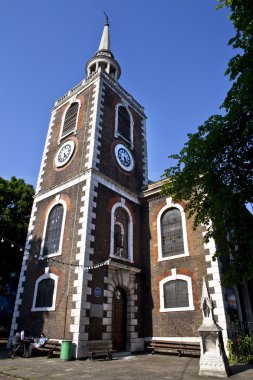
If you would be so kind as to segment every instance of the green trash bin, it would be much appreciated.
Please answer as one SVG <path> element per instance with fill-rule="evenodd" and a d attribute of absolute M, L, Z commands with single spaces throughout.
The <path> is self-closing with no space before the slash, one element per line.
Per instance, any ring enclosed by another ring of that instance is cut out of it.
<path fill-rule="evenodd" d="M 62 340 L 61 346 L 60 359 L 64 361 L 70 361 L 72 357 L 72 341 L 68 340 Z"/>

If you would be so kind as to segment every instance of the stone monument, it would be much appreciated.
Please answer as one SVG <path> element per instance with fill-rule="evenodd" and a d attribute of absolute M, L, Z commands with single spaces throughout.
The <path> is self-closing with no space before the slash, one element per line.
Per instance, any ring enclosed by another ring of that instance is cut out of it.
<path fill-rule="evenodd" d="M 198 331 L 201 338 L 200 342 L 201 346 L 201 352 L 200 363 L 199 376 L 228 377 L 229 373 L 229 369 L 228 360 L 224 348 L 222 336 L 222 329 L 215 321 L 213 313 L 213 303 L 208 291 L 206 283 L 205 278 L 203 278 L 203 282 L 201 303 L 201 307 L 203 315 L 203 322 Z"/>

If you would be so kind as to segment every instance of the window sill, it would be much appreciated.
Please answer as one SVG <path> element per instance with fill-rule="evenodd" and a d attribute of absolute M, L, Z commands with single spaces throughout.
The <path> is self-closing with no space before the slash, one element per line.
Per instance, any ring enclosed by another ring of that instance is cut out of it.
<path fill-rule="evenodd" d="M 158 261 L 163 261 L 170 260 L 183 257 L 188 257 L 189 255 L 189 253 L 185 253 L 187 254 L 174 255 L 174 256 L 164 257 L 160 257 L 159 256 Z"/>
<path fill-rule="evenodd" d="M 39 260 L 43 260 L 49 258 L 59 256 L 62 254 L 60 253 L 52 253 L 54 254 L 45 255 L 41 256 L 43 255 L 39 256 Z"/>
<path fill-rule="evenodd" d="M 189 311 L 191 310 L 192 311 L 196 309 L 192 306 L 188 306 L 190 307 L 169 308 L 162 308 L 158 311 L 163 312 L 173 312 L 178 311 L 176 312 L 181 311 Z"/>
<path fill-rule="evenodd" d="M 116 255 L 111 255 L 110 257 L 120 260 L 125 261 L 123 262 L 133 263 L 134 261 L 128 258 L 121 257 Z"/>
<path fill-rule="evenodd" d="M 113 135 L 117 138 L 120 138 L 130 145 L 131 149 L 132 151 L 134 147 L 133 142 L 122 135 L 118 132 Z"/>
<path fill-rule="evenodd" d="M 31 312 L 35 312 L 48 311 L 55 311 L 55 307 L 36 307 L 38 308 L 33 308 L 32 307 Z"/>

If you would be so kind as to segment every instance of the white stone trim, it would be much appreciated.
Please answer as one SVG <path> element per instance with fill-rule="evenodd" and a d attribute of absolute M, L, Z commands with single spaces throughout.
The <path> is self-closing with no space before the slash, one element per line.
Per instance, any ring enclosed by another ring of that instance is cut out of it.
<path fill-rule="evenodd" d="M 58 280 L 58 276 L 52 273 L 48 273 L 48 271 L 46 267 L 45 270 L 45 274 L 41 276 L 36 280 L 34 292 L 33 302 L 31 311 L 33 312 L 46 311 L 54 311 L 55 309 L 56 300 L 57 290 Z M 47 279 L 50 278 L 54 280 L 54 291 L 53 295 L 52 306 L 50 307 L 36 307 L 36 302 L 38 287 L 39 283 L 43 280 Z"/>
<path fill-rule="evenodd" d="M 147 342 L 154 340 L 164 341 L 179 342 L 185 342 L 200 343 L 201 339 L 200 337 L 182 337 L 184 336 L 179 337 L 171 336 L 173 337 L 167 336 L 169 337 L 146 337 L 143 339 Z"/>
<path fill-rule="evenodd" d="M 35 215 L 37 210 L 37 206 L 36 201 L 34 201 L 31 212 L 31 214 L 26 240 L 25 248 L 23 256 L 23 260 L 22 262 L 18 285 L 17 292 L 14 309 L 15 311 L 19 311 L 20 307 L 22 303 L 22 297 L 24 290 L 24 284 L 26 280 L 26 273 L 29 256 L 29 251 L 31 247 L 30 242 L 31 238 L 33 237 L 32 232 L 34 228 L 34 223 L 36 218 Z M 13 314 L 12 321 L 9 338 L 8 343 L 8 347 L 10 347 L 12 339 L 14 335 L 17 328 L 17 316 Z"/>
<path fill-rule="evenodd" d="M 79 117 L 80 110 L 81 106 L 81 102 L 79 98 L 78 100 L 76 95 L 73 96 L 73 97 L 69 99 L 69 105 L 65 110 L 63 115 L 62 118 L 59 137 L 58 144 L 60 144 L 60 141 L 64 138 L 73 133 L 74 134 L 76 134 Z M 73 103 L 77 103 L 79 104 L 77 114 L 76 120 L 76 124 L 74 130 L 68 133 L 63 136 L 62 135 L 63 128 L 65 121 L 66 114 L 69 109 Z"/>
<path fill-rule="evenodd" d="M 134 147 L 133 142 L 133 133 L 134 123 L 132 114 L 129 108 L 129 103 L 124 99 L 122 99 L 122 101 L 118 103 L 117 104 L 115 107 L 115 130 L 114 134 L 115 138 L 117 138 L 119 137 L 131 144 L 131 149 L 135 148 Z M 130 141 L 123 136 L 118 132 L 118 110 L 120 106 L 125 107 L 130 117 Z"/>
<path fill-rule="evenodd" d="M 121 201 L 114 204 L 111 211 L 111 226 L 110 247 L 110 257 L 116 257 L 122 260 L 126 261 L 133 262 L 133 219 L 130 211 L 125 204 L 125 200 L 121 197 Z M 128 258 L 119 257 L 116 255 L 114 255 L 114 234 L 115 216 L 115 212 L 117 208 L 123 208 L 126 212 L 129 218 L 128 229 Z"/>
<path fill-rule="evenodd" d="M 70 98 L 74 95 L 77 97 L 77 96 L 90 86 L 92 85 L 92 82 L 90 80 L 88 81 L 84 79 L 71 89 L 64 95 L 62 97 L 55 101 L 55 104 L 53 108 L 54 111 L 57 110 L 67 103 L 68 103 Z"/>
<path fill-rule="evenodd" d="M 171 269 L 172 274 L 159 282 L 160 305 L 160 312 L 170 312 L 179 311 L 194 310 L 193 296 L 192 287 L 192 282 L 191 277 L 185 275 L 181 275 L 176 273 L 176 268 L 172 268 L 174 269 Z M 164 305 L 164 292 L 163 285 L 168 282 L 175 280 L 183 280 L 187 282 L 188 290 L 188 294 L 189 306 L 185 307 L 171 308 L 165 308 Z"/>
<path fill-rule="evenodd" d="M 114 81 L 107 75 L 103 72 L 102 74 L 103 78 L 105 78 L 107 86 L 115 92 L 117 91 L 117 94 L 121 94 L 120 95 L 123 102 L 123 100 L 129 103 L 130 105 L 134 110 L 134 111 L 142 117 L 146 117 L 144 114 L 144 107 L 143 107 L 134 99 L 132 95 L 127 92 L 118 82 Z"/>
<path fill-rule="evenodd" d="M 117 287 L 122 287 L 126 291 L 127 301 L 127 343 L 126 351 L 137 351 L 137 346 L 135 344 L 138 339 L 138 334 L 136 331 L 136 327 L 138 323 L 136 316 L 138 310 L 137 303 L 137 295 L 135 294 L 137 287 L 136 278 L 136 274 L 131 274 L 128 270 L 124 269 L 111 269 L 109 266 L 108 273 L 108 277 L 104 277 L 104 283 L 108 285 L 108 290 L 104 290 L 104 296 L 107 300 L 104 304 L 104 311 L 106 311 L 106 315 L 103 319 L 103 324 L 106 328 L 106 332 L 102 334 L 102 340 L 111 340 L 112 336 L 112 309 L 113 293 Z M 143 341 L 141 338 L 142 345 L 138 347 L 142 347 L 141 350 L 145 347 L 143 345 Z"/>
<path fill-rule="evenodd" d="M 40 169 L 37 183 L 36 190 L 36 195 L 41 189 L 41 187 L 43 179 L 43 175 L 45 170 L 46 164 L 47 155 L 49 148 L 52 131 L 54 125 L 54 121 L 56 113 L 57 112 L 52 112 L 51 118 L 50 120 L 49 127 L 47 135 L 43 153 Z"/>
<path fill-rule="evenodd" d="M 85 343 L 88 339 L 88 333 L 83 333 L 86 325 L 89 325 L 89 318 L 86 314 L 90 307 L 90 302 L 87 302 L 87 295 L 91 295 L 91 289 L 88 285 L 88 281 L 92 281 L 93 275 L 84 271 L 78 267 L 74 270 L 78 277 L 74 284 L 74 292 L 72 300 L 72 305 L 71 314 L 73 317 L 73 322 L 70 326 L 70 330 L 73 334 L 73 341 L 76 346 L 76 357 L 81 357 L 85 356 Z M 82 193 L 84 194 L 81 198 L 82 202 L 80 210 L 81 214 L 79 221 L 80 226 L 78 235 L 79 239 L 77 242 L 78 251 L 75 258 L 80 266 L 91 266 L 93 262 L 92 256 L 95 250 L 89 246 L 94 239 L 92 232 L 95 227 L 91 220 L 96 218 L 96 214 L 91 210 L 96 207 L 96 202 L 93 201 L 94 196 L 98 182 L 92 178 L 92 172 L 88 171 L 89 175 L 86 179 L 86 183 L 82 188 Z"/>
<path fill-rule="evenodd" d="M 46 217 L 42 239 L 41 247 L 39 257 L 39 259 L 61 255 L 62 251 L 62 247 L 64 234 L 64 230 L 66 217 L 67 209 L 66 203 L 62 198 L 61 200 L 60 195 L 58 195 L 55 199 L 55 201 L 53 202 L 48 210 Z M 63 213 L 60 238 L 58 252 L 53 253 L 48 255 L 43 255 L 44 246 L 48 223 L 48 218 L 53 208 L 60 203 L 63 207 Z"/>
<path fill-rule="evenodd" d="M 142 120 L 142 127 L 143 145 L 143 150 L 142 154 L 143 166 L 144 173 L 143 174 L 143 185 L 148 185 L 148 166 L 147 149 L 147 141 L 146 124 L 146 120 L 144 117 Z"/>
<path fill-rule="evenodd" d="M 104 92 L 104 88 L 101 81 L 99 76 L 93 83 L 94 87 L 93 100 L 91 108 L 92 114 L 92 118 L 89 124 L 90 129 L 90 133 L 87 142 L 88 150 L 88 154 L 86 155 L 87 161 L 86 166 L 85 164 L 86 169 L 95 168 L 97 169 L 97 165 L 99 164 L 100 145 L 102 144 L 97 140 L 101 137 L 102 123 L 102 118 L 103 114 L 102 107 Z"/>
<path fill-rule="evenodd" d="M 225 297 L 224 299 L 225 289 L 221 285 L 220 268 L 220 264 L 219 259 L 213 260 L 212 259 L 216 252 L 216 247 L 214 239 L 210 239 L 208 243 L 204 243 L 204 249 L 207 250 L 205 258 L 206 262 L 210 262 L 210 266 L 207 270 L 207 274 L 209 274 L 212 276 L 212 280 L 208 281 L 208 287 L 214 289 L 214 293 L 210 293 L 211 298 L 215 301 L 221 301 L 216 305 L 220 307 L 214 308 L 214 314 L 217 318 L 217 322 L 219 326 L 223 329 L 222 332 L 224 343 L 225 348 L 226 346 L 228 336 L 227 331 L 228 328 L 227 323 L 227 319 L 226 310 L 224 306 L 225 304 Z M 204 237 L 207 231 L 203 231 L 203 235 Z"/>
<path fill-rule="evenodd" d="M 158 247 L 158 261 L 170 260 L 181 257 L 189 256 L 188 243 L 187 235 L 186 222 L 186 218 L 185 213 L 183 208 L 180 204 L 174 203 L 172 202 L 172 198 L 170 197 L 166 199 L 166 204 L 159 212 L 157 218 L 157 225 Z M 161 222 L 162 216 L 166 210 L 168 210 L 171 208 L 176 208 L 180 211 L 182 224 L 183 239 L 184 247 L 184 254 L 176 255 L 168 257 L 163 257 L 162 251 L 162 247 L 161 226 Z"/>
<path fill-rule="evenodd" d="M 93 178 L 97 180 L 98 182 L 99 183 L 105 186 L 113 191 L 117 193 L 122 197 L 127 199 L 128 200 L 134 202 L 132 203 L 140 204 L 140 202 L 138 196 L 133 193 L 131 193 L 121 187 L 117 185 L 117 183 L 109 179 L 109 178 L 99 174 L 100 173 L 94 173 Z"/>
<path fill-rule="evenodd" d="M 55 188 L 49 190 L 44 193 L 35 196 L 36 202 L 43 200 L 56 194 L 64 192 L 67 189 L 71 187 L 84 181 L 90 177 L 92 172 L 92 177 L 99 183 L 118 193 L 121 196 L 137 204 L 141 204 L 140 203 L 138 196 L 133 193 L 128 191 L 121 186 L 119 186 L 116 182 L 112 180 L 108 177 L 103 175 L 100 173 L 93 170 L 88 170 L 82 175 L 78 176 Z"/>
<path fill-rule="evenodd" d="M 94 74 L 85 79 L 80 82 L 55 102 L 53 110 L 57 110 L 58 109 L 68 102 L 70 97 L 74 94 L 77 96 L 90 86 L 92 85 L 94 81 L 98 78 L 103 78 L 108 86 L 115 92 L 115 89 L 120 93 L 122 97 L 126 98 L 127 100 L 138 114 L 145 117 L 144 112 L 144 107 L 139 104 L 133 97 L 133 96 L 124 89 L 118 82 L 114 80 L 107 74 L 104 72 L 98 71 Z"/>

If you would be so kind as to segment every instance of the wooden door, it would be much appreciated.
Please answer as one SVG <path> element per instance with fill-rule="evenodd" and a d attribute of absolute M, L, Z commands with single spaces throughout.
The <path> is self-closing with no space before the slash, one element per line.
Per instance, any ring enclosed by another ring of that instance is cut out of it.
<path fill-rule="evenodd" d="M 116 288 L 113 298 L 112 319 L 112 339 L 113 349 L 120 351 L 126 351 L 126 311 L 127 313 L 126 306 L 127 302 L 126 295 L 125 291 L 120 288 Z"/>

